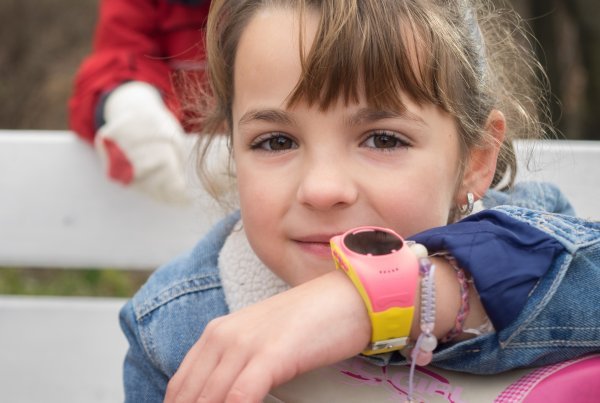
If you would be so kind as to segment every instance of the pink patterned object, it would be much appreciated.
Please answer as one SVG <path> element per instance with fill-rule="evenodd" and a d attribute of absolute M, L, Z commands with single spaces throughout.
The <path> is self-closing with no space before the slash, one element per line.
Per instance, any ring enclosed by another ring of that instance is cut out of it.
<path fill-rule="evenodd" d="M 600 355 L 593 355 L 537 369 L 521 378 L 508 387 L 495 399 L 495 403 L 554 403 L 570 401 L 581 403 L 600 401 Z"/>

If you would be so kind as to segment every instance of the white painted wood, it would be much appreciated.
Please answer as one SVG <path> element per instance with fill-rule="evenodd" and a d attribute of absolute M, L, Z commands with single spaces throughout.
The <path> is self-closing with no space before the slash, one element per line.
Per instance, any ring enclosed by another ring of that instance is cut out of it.
<path fill-rule="evenodd" d="M 191 181 L 191 190 L 196 201 L 191 207 L 173 207 L 153 200 L 135 191 L 108 181 L 101 172 L 98 159 L 92 148 L 69 132 L 19 131 L 0 131 L 0 262 L 0 266 L 103 267 L 154 268 L 191 247 L 223 213 L 197 182 Z M 599 219 L 600 179 L 600 142 L 570 141 L 518 142 L 520 167 L 518 179 L 541 179 L 554 182 L 567 194 L 581 216 Z M 533 153 L 529 163 L 524 162 L 531 149 Z M 219 152 L 224 152 L 224 142 Z M 532 170 L 527 173 L 527 164 Z"/>
<path fill-rule="evenodd" d="M 133 190 L 108 181 L 101 171 L 99 159 L 92 148 L 69 132 L 37 131 L 0 131 L 0 266 L 75 267 L 154 268 L 193 246 L 223 213 L 214 201 L 197 184 L 189 191 L 197 202 L 187 207 L 176 207 L 161 203 Z"/>
<path fill-rule="evenodd" d="M 18 297 L 0 296 L 0 401 L 14 403 L 111 403 L 123 401 L 122 374 L 122 364 L 127 347 L 126 340 L 119 329 L 118 311 L 125 301 L 120 299 L 84 298 Z"/>
<path fill-rule="evenodd" d="M 520 141 L 516 143 L 519 166 L 517 173 L 517 181 L 532 180 L 543 180 L 554 183 L 565 193 L 575 209 L 578 216 L 591 219 L 600 220 L 600 141 L 564 141 Z"/>

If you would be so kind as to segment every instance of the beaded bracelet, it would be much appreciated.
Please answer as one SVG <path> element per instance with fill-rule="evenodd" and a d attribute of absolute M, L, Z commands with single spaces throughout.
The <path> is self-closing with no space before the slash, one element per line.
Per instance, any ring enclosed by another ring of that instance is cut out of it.
<path fill-rule="evenodd" d="M 441 339 L 441 343 L 446 343 L 451 341 L 463 332 L 464 324 L 470 310 L 469 299 L 469 285 L 464 270 L 459 268 L 455 258 L 447 252 L 437 254 L 438 255 L 445 258 L 456 273 L 460 288 L 461 304 L 456 318 L 454 327 Z"/>
<path fill-rule="evenodd" d="M 437 340 L 433 334 L 435 323 L 436 302 L 435 295 L 435 283 L 434 279 L 435 271 L 435 266 L 429 258 L 427 248 L 421 244 L 411 242 L 409 246 L 414 254 L 419 258 L 419 274 L 421 278 L 420 283 L 421 294 L 420 317 L 420 326 L 421 332 L 415 344 L 409 343 L 401 352 L 404 356 L 414 362 L 414 358 L 419 358 L 417 364 L 421 366 L 426 365 L 431 361 L 432 352 L 437 346 Z M 419 339 L 421 342 L 421 351 L 417 348 L 419 344 Z"/>
<path fill-rule="evenodd" d="M 412 402 L 415 369 L 416 365 L 424 366 L 430 363 L 432 359 L 433 352 L 437 346 L 437 340 L 433 333 L 435 325 L 435 317 L 436 305 L 434 276 L 435 278 L 435 266 L 426 255 L 419 258 L 419 272 L 421 276 L 420 284 L 421 292 L 420 323 L 420 328 L 421 332 L 411 351 L 409 345 L 402 351 L 403 355 L 409 353 L 411 362 L 409 376 L 408 402 Z"/>
<path fill-rule="evenodd" d="M 434 277 L 435 273 L 435 266 L 428 257 L 427 249 L 422 245 L 414 243 L 409 246 L 419 258 L 419 266 L 421 294 L 420 325 L 421 332 L 417 339 L 416 343 L 407 345 L 401 352 L 410 362 L 408 402 L 412 402 L 414 378 L 415 365 L 424 366 L 431 363 L 433 352 L 439 343 L 433 333 L 435 322 L 435 310 L 436 306 Z M 454 327 L 441 339 L 440 343 L 447 343 L 463 332 L 464 324 L 470 310 L 469 299 L 469 285 L 464 270 L 458 267 L 456 259 L 446 251 L 431 255 L 443 257 L 455 271 L 460 288 L 461 305 L 455 321 Z"/>
<path fill-rule="evenodd" d="M 421 332 L 418 337 L 411 355 L 411 360 L 421 367 L 431 362 L 433 350 L 437 347 L 437 340 L 433 333 L 435 325 L 435 315 L 436 305 L 434 276 L 435 272 L 435 267 L 427 257 L 423 257 L 419 259 L 421 280 L 420 284 L 421 292 L 420 323 L 420 328 Z"/>

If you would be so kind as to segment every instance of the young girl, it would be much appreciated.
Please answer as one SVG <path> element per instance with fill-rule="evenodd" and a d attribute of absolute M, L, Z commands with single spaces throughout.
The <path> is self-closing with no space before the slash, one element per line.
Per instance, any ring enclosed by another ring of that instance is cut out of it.
<path fill-rule="evenodd" d="M 225 127 L 230 139 L 241 212 L 227 217 L 189 253 L 160 268 L 121 311 L 121 323 L 131 345 L 125 363 L 125 388 L 128 401 L 259 401 L 274 387 L 302 373 L 361 354 L 373 340 L 373 326 L 366 305 L 349 277 L 335 267 L 329 244 L 331 238 L 359 226 L 385 227 L 426 246 L 435 270 L 435 315 L 432 365 L 454 370 L 490 374 L 522 366 L 543 365 L 600 350 L 600 325 L 589 313 L 600 301 L 597 291 L 600 280 L 600 226 L 561 214 L 571 209 L 557 191 L 546 185 L 516 187 L 509 194 L 488 189 L 515 176 L 515 162 L 510 140 L 513 136 L 538 135 L 544 128 L 534 116 L 534 94 L 526 90 L 537 73 L 512 33 L 519 32 L 484 5 L 471 1 L 223 0 L 212 3 L 208 24 L 207 45 L 213 111 L 203 126 L 215 133 Z M 367 358 L 382 365 L 405 364 L 407 355 L 425 365 L 417 340 L 422 332 L 419 311 L 421 301 L 431 306 L 432 299 L 413 284 L 396 283 L 400 289 L 417 288 L 408 344 Z M 470 216 L 475 202 L 487 209 Z"/>

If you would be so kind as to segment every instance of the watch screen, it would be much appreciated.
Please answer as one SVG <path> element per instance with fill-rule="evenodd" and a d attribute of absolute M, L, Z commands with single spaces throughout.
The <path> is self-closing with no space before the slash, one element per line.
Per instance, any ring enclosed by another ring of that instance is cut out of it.
<path fill-rule="evenodd" d="M 379 230 L 366 230 L 348 234 L 345 236 L 343 241 L 346 247 L 356 253 L 367 255 L 384 255 L 392 253 L 401 249 L 403 242 L 399 237 L 392 233 Z"/>

